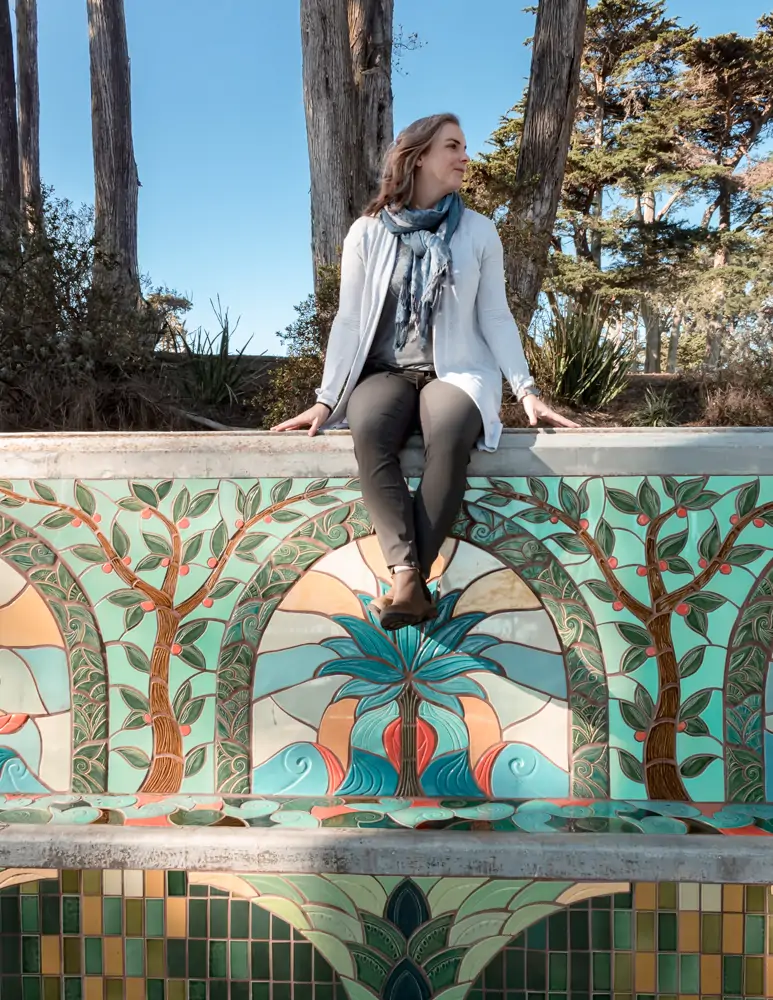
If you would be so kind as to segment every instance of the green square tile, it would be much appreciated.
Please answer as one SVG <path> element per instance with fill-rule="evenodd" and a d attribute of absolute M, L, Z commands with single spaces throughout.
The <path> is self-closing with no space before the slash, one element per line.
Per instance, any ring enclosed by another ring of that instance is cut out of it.
<path fill-rule="evenodd" d="M 82 890 L 85 895 L 101 895 L 102 891 L 102 871 L 84 871 L 82 874 Z"/>
<path fill-rule="evenodd" d="M 185 872 L 179 871 L 167 872 L 167 896 L 185 896 L 187 892 L 187 881 Z"/>
<path fill-rule="evenodd" d="M 165 1000 L 165 984 L 163 979 L 149 979 L 147 982 L 147 1000 Z"/>
<path fill-rule="evenodd" d="M 209 984 L 209 1000 L 229 1000 L 229 990 L 227 981 L 223 980 L 212 980 Z"/>
<path fill-rule="evenodd" d="M 257 980 L 268 980 L 270 977 L 270 946 L 268 942 L 260 941 L 253 941 L 250 946 L 251 956 L 251 978 Z"/>
<path fill-rule="evenodd" d="M 187 1000 L 187 994 L 186 981 L 183 979 L 179 980 L 167 980 L 166 985 L 167 994 L 165 1000 Z"/>
<path fill-rule="evenodd" d="M 41 897 L 41 917 L 42 933 L 46 935 L 55 935 L 60 933 L 60 900 L 58 896 Z"/>
<path fill-rule="evenodd" d="M 232 981 L 230 984 L 230 1000 L 250 1000 L 250 982 L 244 982 Z"/>
<path fill-rule="evenodd" d="M 677 993 L 679 989 L 679 979 L 678 956 L 674 954 L 660 954 L 658 957 L 658 988 L 661 993 Z"/>
<path fill-rule="evenodd" d="M 272 950 L 273 966 L 272 965 L 273 979 L 275 984 L 281 982 L 290 982 L 292 978 L 291 967 L 291 945 L 288 943 L 275 943 Z"/>
<path fill-rule="evenodd" d="M 548 917 L 548 934 L 549 946 L 551 951 L 566 951 L 568 947 L 568 914 L 566 910 L 562 910 Z"/>
<path fill-rule="evenodd" d="M 166 940 L 167 956 L 167 978 L 172 979 L 184 979 L 187 975 L 187 949 L 185 940 L 171 939 Z"/>
<path fill-rule="evenodd" d="M 80 882 L 81 884 L 80 872 L 76 870 L 63 870 L 61 873 L 61 891 L 65 894 L 79 894 L 81 890 Z"/>
<path fill-rule="evenodd" d="M 124 942 L 125 952 L 126 975 L 133 978 L 144 977 L 145 973 L 145 942 L 141 940 L 126 938 Z"/>
<path fill-rule="evenodd" d="M 188 903 L 188 935 L 192 938 L 208 938 L 208 908 L 209 904 L 208 900 L 197 900 L 191 899 Z"/>
<path fill-rule="evenodd" d="M 581 953 L 572 952 L 570 964 L 570 981 L 572 994 L 579 992 L 588 992 L 590 989 L 590 955 Z"/>
<path fill-rule="evenodd" d="M 227 938 L 229 933 L 228 921 L 229 905 L 228 901 L 223 899 L 215 899 L 210 901 L 210 908 L 209 912 L 210 922 L 210 935 L 215 938 Z"/>
<path fill-rule="evenodd" d="M 270 983 L 265 982 L 263 983 L 252 983 L 252 1000 L 271 1000 L 271 990 Z"/>
<path fill-rule="evenodd" d="M 655 951 L 655 918 L 656 916 L 654 912 L 637 912 L 636 917 L 636 946 L 639 951 L 651 952 Z"/>
<path fill-rule="evenodd" d="M 632 913 L 623 911 L 614 913 L 614 946 L 616 950 L 623 951 L 629 950 L 632 946 Z"/>
<path fill-rule="evenodd" d="M 209 893 L 211 897 L 217 897 L 230 898 L 230 894 L 228 891 L 212 886 L 209 889 Z"/>
<path fill-rule="evenodd" d="M 610 990 L 612 985 L 612 956 L 608 953 L 598 952 L 593 955 L 593 987 L 594 991 L 604 990 Z"/>
<path fill-rule="evenodd" d="M 145 975 L 150 978 L 163 978 L 165 970 L 165 965 L 164 942 L 161 940 L 145 940 L 146 966 Z"/>
<path fill-rule="evenodd" d="M 592 939 L 592 948 L 595 950 L 610 950 L 612 946 L 611 919 L 611 914 L 609 910 L 592 911 L 591 917 Z"/>
<path fill-rule="evenodd" d="M 313 981 L 313 959 L 312 946 L 305 942 L 300 942 L 294 946 L 293 960 L 294 964 L 294 979 L 296 983 L 309 983 Z"/>
<path fill-rule="evenodd" d="M 80 896 L 64 896 L 62 899 L 62 930 L 64 934 L 80 934 Z"/>
<path fill-rule="evenodd" d="M 189 983 L 188 996 L 189 1000 L 207 1000 L 207 986 L 206 982 L 200 981 L 191 981 Z"/>
<path fill-rule="evenodd" d="M 657 926 L 658 928 L 658 950 L 668 952 L 676 952 L 677 948 L 678 932 L 678 918 L 676 913 L 666 912 L 662 912 L 658 914 Z"/>
<path fill-rule="evenodd" d="M 720 954 L 722 942 L 722 914 L 702 913 L 702 929 L 701 933 L 702 947 L 703 952 L 709 954 Z"/>
<path fill-rule="evenodd" d="M 95 976 L 101 976 L 103 972 L 103 961 L 102 938 L 92 937 L 87 937 L 84 942 L 85 958 L 85 971 L 86 975 Z"/>
<path fill-rule="evenodd" d="M 499 977 L 499 981 L 486 979 L 485 984 L 487 989 L 500 989 L 506 984 L 508 990 L 524 989 L 526 981 L 526 957 L 524 951 L 510 951 L 503 955 L 504 962 L 498 962 L 492 967 L 498 971 L 496 973 Z M 501 981 L 504 975 L 504 983 Z"/>
<path fill-rule="evenodd" d="M 40 978 L 24 977 L 22 981 L 22 990 L 23 1000 L 42 1000 L 42 983 Z"/>
<path fill-rule="evenodd" d="M 80 938 L 65 938 L 62 942 L 62 955 L 65 975 L 70 976 L 79 976 L 81 973 L 81 943 Z"/>
<path fill-rule="evenodd" d="M 230 902 L 230 934 L 231 938 L 245 939 L 249 938 L 249 919 L 250 903 L 246 900 L 239 900 L 235 899 Z"/>
<path fill-rule="evenodd" d="M 40 974 L 41 970 L 40 963 L 40 937 L 22 937 L 22 972 L 29 974 Z"/>
<path fill-rule="evenodd" d="M 501 991 L 504 989 L 505 977 L 505 962 L 509 957 L 503 952 L 494 957 L 489 963 L 484 971 L 483 976 L 485 986 L 488 991 Z M 523 968 L 522 966 L 521 977 L 521 985 L 523 978 Z"/>
<path fill-rule="evenodd" d="M 164 933 L 164 901 L 161 899 L 147 899 L 145 905 L 145 932 L 147 937 L 163 937 Z"/>
<path fill-rule="evenodd" d="M 548 957 L 549 963 L 549 988 L 552 990 L 561 990 L 565 991 L 568 987 L 568 955 L 564 953 L 551 952 Z"/>
<path fill-rule="evenodd" d="M 679 992 L 682 994 L 698 994 L 700 989 L 700 956 L 696 954 L 680 955 L 680 983 Z"/>
<path fill-rule="evenodd" d="M 38 883 L 39 894 L 43 895 L 60 895 L 60 882 L 58 877 L 51 877 L 53 878 L 40 880 Z M 45 983 L 44 985 L 44 992 L 45 990 Z"/>
<path fill-rule="evenodd" d="M 526 936 L 527 948 L 534 950 L 538 949 L 544 951 L 547 947 L 547 924 L 543 921 L 539 921 L 527 929 Z"/>
<path fill-rule="evenodd" d="M 631 910 L 633 905 L 633 897 L 632 892 L 628 892 L 615 894 L 613 904 L 615 910 Z"/>
<path fill-rule="evenodd" d="M 745 886 L 745 908 L 747 912 L 760 913 L 765 913 L 766 893 L 769 891 L 766 886 Z"/>
<path fill-rule="evenodd" d="M 103 900 L 103 924 L 104 934 L 108 936 L 122 935 L 123 931 L 123 912 L 122 899 L 117 897 L 105 897 Z"/>
<path fill-rule="evenodd" d="M 256 940 L 267 940 L 270 938 L 271 924 L 271 914 L 266 910 L 255 904 L 251 904 L 252 927 L 251 934 L 252 938 Z"/>
<path fill-rule="evenodd" d="M 631 990 L 632 984 L 632 959 L 631 954 L 622 952 L 615 954 L 613 963 L 614 987 L 616 993 L 625 993 Z"/>
<path fill-rule="evenodd" d="M 747 954 L 756 955 L 764 953 L 765 949 L 765 916 L 748 915 L 745 919 L 745 950 Z"/>
<path fill-rule="evenodd" d="M 678 883 L 669 882 L 658 884 L 658 906 L 660 910 L 676 910 L 678 907 Z"/>
<path fill-rule="evenodd" d="M 39 933 L 40 927 L 39 897 L 20 897 L 21 927 L 22 933 Z"/>
<path fill-rule="evenodd" d="M 20 910 L 20 897 L 18 895 L 0 898 L 0 930 L 4 934 L 17 934 L 21 931 Z"/>
<path fill-rule="evenodd" d="M 43 1000 L 61 1000 L 61 985 L 59 977 L 44 977 L 43 982 Z"/>
<path fill-rule="evenodd" d="M 570 938 L 571 948 L 572 952 L 579 951 L 586 951 L 590 948 L 589 929 L 589 914 L 587 910 L 571 911 L 569 916 Z"/>
<path fill-rule="evenodd" d="M 117 979 L 107 979 L 105 982 L 105 994 L 106 1000 L 124 1000 L 124 981 Z"/>
<path fill-rule="evenodd" d="M 233 980 L 247 980 L 250 978 L 249 967 L 249 951 L 248 942 L 244 941 L 230 941 L 230 978 Z M 300 978 L 298 972 L 298 949 L 303 946 L 297 944 L 295 952 L 295 976 L 296 980 Z M 309 973 L 311 965 L 311 957 L 309 954 Z"/>
<path fill-rule="evenodd" d="M 194 941 L 190 941 L 188 949 L 188 977 L 191 979 L 206 979 L 208 975 L 208 949 L 205 942 Z"/>
<path fill-rule="evenodd" d="M 64 1000 L 82 1000 L 83 991 L 82 990 L 82 982 L 81 978 L 66 978 L 64 981 Z"/>
<path fill-rule="evenodd" d="M 209 978 L 218 979 L 226 978 L 228 973 L 227 964 L 227 941 L 209 941 Z"/>
<path fill-rule="evenodd" d="M 22 996 L 22 980 L 21 976 L 14 976 L 12 977 L 4 977 L 0 982 L 0 990 L 5 998 L 7 996 L 17 1000 L 21 1000 Z"/>
<path fill-rule="evenodd" d="M 200 897 L 208 898 L 210 894 L 210 890 L 207 885 L 193 884 L 188 887 L 188 895 L 193 898 L 202 898 Z"/>
<path fill-rule="evenodd" d="M 21 939 L 17 936 L 7 936 L 0 939 L 0 972 L 4 975 L 20 975 L 22 970 L 21 957 Z"/>
<path fill-rule="evenodd" d="M 765 974 L 765 968 L 764 959 L 759 957 L 747 957 L 744 961 L 745 972 L 744 983 L 744 993 L 745 997 L 761 997 L 765 995 L 765 988 L 764 984 Z"/>
<path fill-rule="evenodd" d="M 136 937 L 143 935 L 143 914 L 144 908 L 142 899 L 125 899 L 125 927 L 124 932 L 127 936 Z"/>
<path fill-rule="evenodd" d="M 274 941 L 292 941 L 292 929 L 289 924 L 277 917 L 272 915 L 271 924 L 271 935 Z"/>
<path fill-rule="evenodd" d="M 275 983 L 273 985 L 273 995 L 272 1000 L 293 1000 L 292 993 L 292 985 L 289 983 Z"/>
<path fill-rule="evenodd" d="M 740 994 L 743 992 L 743 958 L 740 956 L 726 956 L 723 957 L 723 989 L 725 993 Z"/>
<path fill-rule="evenodd" d="M 526 959 L 526 982 L 527 990 L 532 991 L 544 991 L 547 986 L 547 957 L 545 953 L 541 952 L 527 952 Z"/>
<path fill-rule="evenodd" d="M 337 991 L 333 985 L 323 985 L 315 984 L 315 991 L 314 1000 L 342 1000 L 343 994 L 339 991 Z"/>
<path fill-rule="evenodd" d="M 313 980 L 316 984 L 327 983 L 332 983 L 334 979 L 332 968 L 327 961 L 322 955 L 315 951 L 314 954 L 314 967 Z"/>

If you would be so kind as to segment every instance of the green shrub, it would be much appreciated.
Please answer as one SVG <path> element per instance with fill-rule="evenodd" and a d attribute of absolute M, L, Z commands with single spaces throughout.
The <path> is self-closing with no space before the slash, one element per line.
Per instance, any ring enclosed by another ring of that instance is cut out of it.
<path fill-rule="evenodd" d="M 608 404 L 626 387 L 627 379 L 635 360 L 635 347 L 630 340 L 614 338 L 608 331 L 602 301 L 596 298 L 583 308 L 570 302 L 562 309 L 554 309 L 545 327 L 528 346 L 528 355 L 537 382 L 550 398 L 572 405 L 596 409 Z"/>

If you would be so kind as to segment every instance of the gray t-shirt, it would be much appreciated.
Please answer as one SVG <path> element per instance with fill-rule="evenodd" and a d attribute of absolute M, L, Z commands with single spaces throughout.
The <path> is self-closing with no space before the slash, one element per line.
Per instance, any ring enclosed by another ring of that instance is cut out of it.
<path fill-rule="evenodd" d="M 398 301 L 404 278 L 410 262 L 411 250 L 401 239 L 389 288 L 369 354 L 367 362 L 385 366 L 424 371 L 431 371 L 435 368 L 431 333 L 426 344 L 422 345 L 418 337 L 418 331 L 412 329 L 403 348 L 398 349 L 395 344 L 395 324 Z"/>

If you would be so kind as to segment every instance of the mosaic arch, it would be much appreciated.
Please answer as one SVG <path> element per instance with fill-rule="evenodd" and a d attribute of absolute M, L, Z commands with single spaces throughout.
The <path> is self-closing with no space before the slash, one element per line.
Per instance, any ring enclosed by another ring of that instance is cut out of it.
<path fill-rule="evenodd" d="M 40 793 L 73 790 L 85 793 L 105 790 L 107 727 L 104 702 L 106 692 L 104 652 L 91 606 L 79 584 L 53 550 L 39 535 L 5 515 L 0 518 L 0 793 Z"/>
<path fill-rule="evenodd" d="M 254 951 L 251 971 L 236 940 L 249 934 L 245 920 L 226 917 L 227 901 L 211 902 L 218 897 L 250 901 L 308 941 L 332 969 L 352 1000 L 461 1000 L 491 959 L 529 926 L 562 908 L 612 891 L 625 892 L 629 886 L 466 878 L 401 878 L 362 876 L 274 876 L 147 872 L 58 872 L 6 870 L 0 876 L 0 910 L 6 917 L 2 932 L 11 930 L 11 899 L 23 901 L 14 926 L 28 934 L 41 934 L 36 968 L 25 967 L 25 972 L 39 974 L 42 952 L 44 977 L 78 976 L 89 998 L 90 977 L 120 979 L 126 996 L 152 995 L 156 978 L 208 980 L 226 978 L 235 981 L 266 978 L 267 969 L 257 969 Z M 4 960 L 0 976 L 6 975 L 15 944 L 4 939 Z M 184 938 L 188 944 L 188 962 L 178 960 Z M 28 939 L 23 961 L 35 951 Z M 47 893 L 54 907 L 43 903 Z"/>
<path fill-rule="evenodd" d="M 444 615 L 433 629 L 405 631 L 396 644 L 376 628 L 367 604 L 385 581 L 368 550 L 370 527 L 356 479 L 26 481 L 0 484 L 3 614 L 21 631 L 28 601 L 50 632 L 45 656 L 70 661 L 70 702 L 30 701 L 42 642 L 15 631 L 0 653 L 0 669 L 15 680 L 2 708 L 0 790 L 62 787 L 64 764 L 45 755 L 46 732 L 61 738 L 70 711 L 71 789 L 79 793 L 249 794 L 252 789 L 383 791 L 383 795 L 530 795 L 530 775 L 542 776 L 556 798 L 713 802 L 734 801 L 738 808 L 773 800 L 765 759 L 773 725 L 767 666 L 773 647 L 769 600 L 773 551 L 773 477 L 587 477 L 470 479 L 463 510 L 445 549 L 439 588 Z M 269 687 L 283 651 L 292 648 L 292 685 Z M 292 622 L 319 631 L 314 642 L 287 639 Z M 452 587 L 465 563 L 481 566 L 478 576 Z M 272 726 L 265 726 L 266 697 L 273 699 Z M 275 759 L 289 746 L 296 747 L 285 765 Z M 295 714 L 287 699 L 302 688 Z M 514 684 L 514 708 L 503 695 Z M 533 643 L 527 630 L 540 618 Z"/>
<path fill-rule="evenodd" d="M 422 630 L 408 629 L 386 636 L 369 610 L 370 601 L 388 586 L 388 571 L 372 534 L 325 555 L 285 592 L 257 640 L 252 693 L 252 791 L 264 794 L 348 795 L 512 796 L 603 797 L 609 793 L 606 770 L 606 697 L 598 639 L 586 604 L 548 551 L 517 526 L 510 526 L 507 553 L 488 552 L 475 537 L 483 525 L 470 518 L 459 539 L 448 540 L 429 582 L 439 595 L 439 620 Z M 575 635 L 582 643 L 576 656 L 561 642 Z"/>

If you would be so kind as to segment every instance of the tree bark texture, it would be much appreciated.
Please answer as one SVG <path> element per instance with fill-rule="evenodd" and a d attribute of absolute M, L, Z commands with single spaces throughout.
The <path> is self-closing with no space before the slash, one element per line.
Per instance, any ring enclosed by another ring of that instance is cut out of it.
<path fill-rule="evenodd" d="M 516 192 L 510 211 L 510 238 L 513 250 L 508 259 L 508 276 L 514 303 L 514 314 L 522 333 L 527 332 L 536 305 L 547 265 L 549 247 L 560 197 L 577 104 L 586 19 L 586 0 L 541 0 L 538 9 L 523 132 L 516 174 Z"/>
<path fill-rule="evenodd" d="M 355 89 L 359 106 L 360 144 L 364 185 L 363 202 L 370 200 L 378 191 L 384 159 L 394 135 L 392 81 L 392 67 L 394 0 L 348 0 L 349 37 Z"/>
<path fill-rule="evenodd" d="M 0 235 L 12 233 L 16 229 L 21 198 L 16 88 L 14 69 L 14 57 L 9 0 L 0 0 Z"/>
<path fill-rule="evenodd" d="M 358 140 L 359 134 L 359 113 L 350 50 L 347 0 L 301 0 L 301 28 L 303 67 L 303 86 L 311 180 L 312 247 L 315 276 L 319 267 L 335 263 L 347 231 L 362 209 L 364 184 Z"/>
<path fill-rule="evenodd" d="M 138 174 L 134 155 L 132 133 L 130 69 L 123 0 L 87 0 L 90 44 L 93 148 L 95 179 L 95 239 L 104 261 L 95 267 L 94 280 L 96 289 L 106 291 L 128 306 L 136 305 L 140 298 L 137 240 Z"/>
<path fill-rule="evenodd" d="M 645 373 L 660 373 L 661 367 L 662 321 L 658 308 L 645 293 L 641 302 L 641 312 L 645 328 Z M 656 200 L 654 191 L 645 191 L 641 197 L 641 220 L 644 226 L 652 230 L 657 221 L 656 210 Z M 647 232 L 646 228 L 644 232 L 646 237 Z M 650 245 L 647 240 L 645 245 Z"/>
<path fill-rule="evenodd" d="M 18 120 L 20 160 L 21 204 L 27 226 L 34 225 L 40 218 L 42 203 L 40 168 L 40 133 L 39 129 L 40 111 L 38 61 L 38 25 L 37 0 L 16 0 L 17 67 L 18 89 Z"/>

